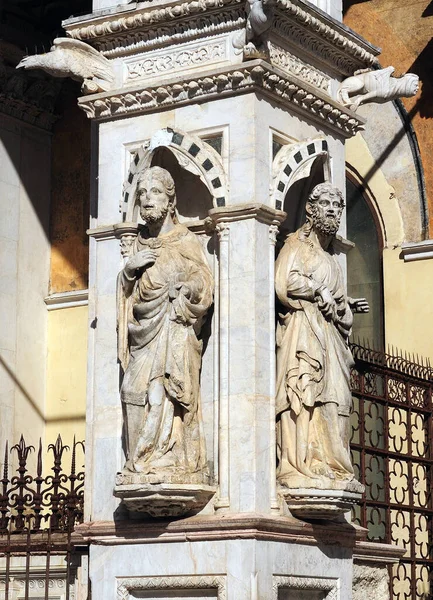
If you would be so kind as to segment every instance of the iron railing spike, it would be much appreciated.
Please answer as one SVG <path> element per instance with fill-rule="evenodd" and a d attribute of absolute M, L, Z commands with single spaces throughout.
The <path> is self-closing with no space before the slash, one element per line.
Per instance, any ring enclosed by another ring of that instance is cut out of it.
<path fill-rule="evenodd" d="M 9 453 L 8 451 L 9 447 L 8 440 L 6 440 L 5 445 L 4 465 L 3 472 L 3 476 L 6 481 L 8 477 L 8 465 Z"/>

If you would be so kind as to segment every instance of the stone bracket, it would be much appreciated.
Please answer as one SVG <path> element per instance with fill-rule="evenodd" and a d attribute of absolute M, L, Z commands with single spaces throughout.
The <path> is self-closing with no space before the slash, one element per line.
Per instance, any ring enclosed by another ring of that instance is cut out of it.
<path fill-rule="evenodd" d="M 359 503 L 362 497 L 362 493 L 358 492 L 339 490 L 301 489 L 296 489 L 280 488 L 280 493 L 284 499 L 290 512 L 296 517 L 302 519 L 322 519 L 337 518 L 352 509 L 352 507 Z"/>
<path fill-rule="evenodd" d="M 146 513 L 154 517 L 177 517 L 201 510 L 209 501 L 215 493 L 216 487 L 204 484 L 136 483 L 125 484 L 118 482 L 114 489 L 114 495 L 122 500 L 127 509 L 133 513 Z"/>

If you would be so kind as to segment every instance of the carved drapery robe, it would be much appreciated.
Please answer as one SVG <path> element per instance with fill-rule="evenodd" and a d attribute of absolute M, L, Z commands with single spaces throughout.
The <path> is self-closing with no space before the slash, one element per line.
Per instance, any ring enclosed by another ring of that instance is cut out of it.
<path fill-rule="evenodd" d="M 353 360 L 347 341 L 351 329 L 353 318 L 345 293 L 341 270 L 331 251 L 325 251 L 318 243 L 314 243 L 305 232 L 304 227 L 289 236 L 279 255 L 276 265 L 276 289 L 279 299 L 288 312 L 281 314 L 277 330 L 277 388 L 276 393 L 277 441 L 279 462 L 278 475 L 280 479 L 322 473 L 337 479 L 353 479 L 353 473 L 349 453 L 349 417 L 351 409 L 350 372 Z M 299 451 L 296 438 L 297 419 L 303 408 L 307 408 L 311 416 L 307 440 L 308 448 L 306 455 Z M 334 316 L 328 320 L 319 309 L 317 291 L 324 287 L 328 288 L 337 306 Z M 333 423 L 335 431 L 331 431 L 330 411 L 325 411 L 328 404 L 336 404 L 339 423 Z"/>
<path fill-rule="evenodd" d="M 213 279 L 202 248 L 196 236 L 179 223 L 171 231 L 156 238 L 144 238 L 139 235 L 134 243 L 133 253 L 149 248 L 157 250 L 156 263 L 141 272 L 132 287 L 124 271 L 119 274 L 118 289 L 118 325 L 119 357 L 124 373 L 121 389 L 121 398 L 127 410 L 134 406 L 143 408 L 139 413 L 144 428 L 149 412 L 149 388 L 154 381 L 163 383 L 164 397 L 159 421 L 152 429 L 152 439 L 142 440 L 140 434 L 133 436 L 127 430 L 127 468 L 146 474 L 164 470 L 164 464 L 169 465 L 168 472 L 178 476 L 207 472 L 205 447 L 201 419 L 199 374 L 201 363 L 202 343 L 198 338 L 203 319 L 213 300 Z M 189 297 L 177 289 L 182 282 L 191 290 Z"/>

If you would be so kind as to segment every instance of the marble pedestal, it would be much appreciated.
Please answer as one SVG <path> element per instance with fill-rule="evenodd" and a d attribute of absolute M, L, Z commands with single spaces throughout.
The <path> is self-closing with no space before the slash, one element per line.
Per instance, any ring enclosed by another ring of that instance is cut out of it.
<path fill-rule="evenodd" d="M 92 580 L 92 592 L 97 597 L 114 597 L 118 599 L 141 598 L 155 599 L 168 598 L 208 598 L 240 600 L 318 598 L 330 600 L 350 598 L 352 582 L 352 552 L 356 543 L 357 531 L 348 525 L 308 525 L 292 518 L 271 518 L 260 515 L 238 514 L 226 518 L 210 517 L 199 517 L 168 523 L 164 521 L 118 525 L 100 523 L 78 530 L 85 536 L 89 536 L 96 545 L 91 545 L 90 564 L 94 565 Z"/>

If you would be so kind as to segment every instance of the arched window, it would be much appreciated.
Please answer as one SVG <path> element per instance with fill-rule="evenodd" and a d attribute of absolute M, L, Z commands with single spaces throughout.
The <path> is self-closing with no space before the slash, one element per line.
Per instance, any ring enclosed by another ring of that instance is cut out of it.
<path fill-rule="evenodd" d="M 347 273 L 348 295 L 353 298 L 364 297 L 368 300 L 371 311 L 367 314 L 354 314 L 353 334 L 352 339 L 360 338 L 362 344 L 363 339 L 378 351 L 384 349 L 383 296 L 382 275 L 382 255 L 383 243 L 380 230 L 376 223 L 374 214 L 360 184 L 347 177 L 346 182 L 347 224 L 347 238 L 356 245 L 347 253 Z"/>

